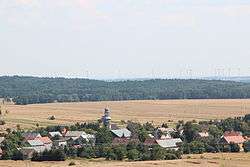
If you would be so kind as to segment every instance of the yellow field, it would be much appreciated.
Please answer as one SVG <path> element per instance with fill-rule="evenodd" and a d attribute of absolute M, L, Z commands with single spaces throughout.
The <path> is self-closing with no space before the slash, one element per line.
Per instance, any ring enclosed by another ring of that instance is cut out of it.
<path fill-rule="evenodd" d="M 186 156 L 182 160 L 160 161 L 135 162 L 123 162 L 115 161 L 113 162 L 101 160 L 72 160 L 64 162 L 41 162 L 19 161 L 0 161 L 0 166 L 7 167 L 63 167 L 67 167 L 70 162 L 73 161 L 76 163 L 76 167 L 117 167 L 160 167 L 249 167 L 250 161 L 250 154 L 244 153 L 231 153 L 229 154 L 211 154 L 195 155 L 191 155 L 189 159 L 188 160 Z"/>
<path fill-rule="evenodd" d="M 78 122 L 98 120 L 102 116 L 104 107 L 110 107 L 113 121 L 130 120 L 143 122 L 152 121 L 157 124 L 171 120 L 177 121 L 178 120 L 201 120 L 218 119 L 237 116 L 242 116 L 250 113 L 250 99 L 247 100 L 185 100 L 141 101 L 131 101 L 109 102 L 94 102 L 72 103 L 35 104 L 35 105 L 20 106 L 8 104 L 9 105 L 2 106 L 2 110 L 8 109 L 9 113 L 4 115 L 8 127 L 20 124 L 22 128 L 27 128 L 34 127 L 37 122 L 42 126 L 57 124 L 70 124 Z M 48 117 L 55 114 L 56 120 L 52 121 L 48 120 Z"/>

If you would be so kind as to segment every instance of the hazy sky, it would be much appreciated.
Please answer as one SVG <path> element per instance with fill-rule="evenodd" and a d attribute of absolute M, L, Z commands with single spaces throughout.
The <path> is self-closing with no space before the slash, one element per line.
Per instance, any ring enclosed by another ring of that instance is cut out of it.
<path fill-rule="evenodd" d="M 250 0 L 245 0 L 0 0 L 0 75 L 23 75 L 48 76 L 84 77 L 88 75 L 93 78 L 143 77 L 152 76 L 162 77 L 176 75 L 212 75 L 216 73 L 236 75 L 250 75 Z"/>

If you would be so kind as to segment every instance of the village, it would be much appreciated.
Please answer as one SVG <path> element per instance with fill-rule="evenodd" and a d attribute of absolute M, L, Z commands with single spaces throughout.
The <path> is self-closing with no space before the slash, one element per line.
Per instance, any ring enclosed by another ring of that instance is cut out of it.
<path fill-rule="evenodd" d="M 171 127 L 166 123 L 156 127 L 152 123 L 141 124 L 129 121 L 123 126 L 112 123 L 111 112 L 107 107 L 103 115 L 97 123 L 77 123 L 71 126 L 60 125 L 55 127 L 40 128 L 33 131 L 14 130 L 8 134 L 1 135 L 0 140 L 0 159 L 25 160 L 30 159 L 36 161 L 51 160 L 55 161 L 60 160 L 64 160 L 71 157 L 94 158 L 105 158 L 108 160 L 122 160 L 127 158 L 130 160 L 155 160 L 180 159 L 182 154 L 201 154 L 205 152 L 246 152 L 250 151 L 249 122 L 249 114 L 241 118 L 230 118 L 225 120 L 202 122 L 187 122 L 179 121 L 175 128 Z M 241 128 L 244 131 L 236 131 Z M 53 151 L 57 151 L 54 156 Z"/>

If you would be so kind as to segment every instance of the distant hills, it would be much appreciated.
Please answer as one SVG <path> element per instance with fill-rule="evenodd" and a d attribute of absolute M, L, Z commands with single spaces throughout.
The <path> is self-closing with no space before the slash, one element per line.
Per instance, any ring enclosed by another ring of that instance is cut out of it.
<path fill-rule="evenodd" d="M 183 79 L 174 79 L 170 80 L 164 79 L 138 80 L 107 81 L 83 79 L 52 78 L 25 77 L 17 76 L 4 76 L 0 78 L 0 98 L 13 98 L 13 101 L 17 104 L 51 103 L 54 102 L 68 102 L 91 101 L 108 101 L 131 100 L 164 99 L 227 99 L 231 98 L 235 99 L 244 98 L 250 98 L 250 78 L 234 78 L 235 81 L 243 81 L 241 82 L 213 80 Z"/>

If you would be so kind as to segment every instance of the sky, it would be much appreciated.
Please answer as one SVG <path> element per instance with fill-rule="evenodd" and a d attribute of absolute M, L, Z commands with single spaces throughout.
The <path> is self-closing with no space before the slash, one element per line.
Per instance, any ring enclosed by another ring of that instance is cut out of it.
<path fill-rule="evenodd" d="M 111 78 L 137 78 L 154 77 L 161 78 L 207 76 L 223 76 L 250 75 L 250 0 L 0 0 L 0 75 L 15 75 L 59 77 L 86 77 L 98 79 Z"/>

